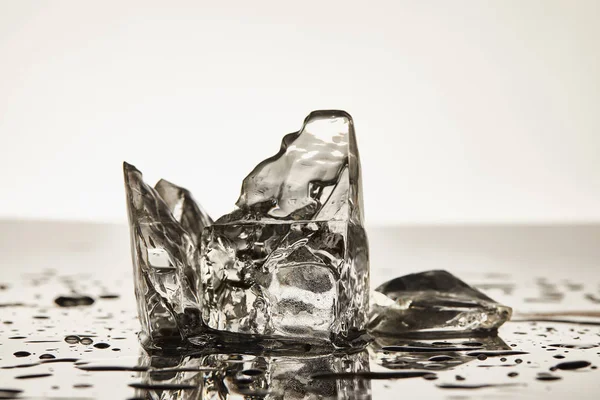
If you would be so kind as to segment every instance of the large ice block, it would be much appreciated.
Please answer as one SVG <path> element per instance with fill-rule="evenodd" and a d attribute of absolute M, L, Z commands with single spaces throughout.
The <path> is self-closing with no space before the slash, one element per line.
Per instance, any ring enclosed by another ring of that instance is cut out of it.
<path fill-rule="evenodd" d="M 162 179 L 154 189 L 144 183 L 140 171 L 125 162 L 124 169 L 130 224 L 137 299 L 143 337 L 154 343 L 158 340 L 174 338 L 190 339 L 191 343 L 209 343 L 211 334 L 240 341 L 258 338 L 305 342 L 321 341 L 343 346 L 351 345 L 365 333 L 368 319 L 369 268 L 367 239 L 363 225 L 360 165 L 352 118 L 343 111 L 315 111 L 307 117 L 301 130 L 284 136 L 279 153 L 260 163 L 246 178 L 235 210 L 213 222 L 186 190 Z"/>
<path fill-rule="evenodd" d="M 348 344 L 366 331 L 369 285 L 368 244 L 363 224 L 360 164 L 352 118 L 345 111 L 315 111 L 307 117 L 301 130 L 284 137 L 279 153 L 260 163 L 244 180 L 237 209 L 204 229 L 201 246 L 201 273 L 203 290 L 202 317 L 207 326 L 215 330 L 268 337 L 305 338 L 320 339 L 340 345 Z"/>

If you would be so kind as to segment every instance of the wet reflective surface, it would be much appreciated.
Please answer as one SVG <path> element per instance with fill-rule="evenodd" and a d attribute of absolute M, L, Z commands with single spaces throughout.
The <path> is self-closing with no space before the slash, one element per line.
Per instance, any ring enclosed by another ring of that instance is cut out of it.
<path fill-rule="evenodd" d="M 591 268 L 598 231 L 582 230 L 578 243 L 556 244 L 548 250 L 553 260 L 562 257 L 565 269 L 534 268 L 540 264 L 539 253 L 528 255 L 532 268 L 472 268 L 486 263 L 469 263 L 472 253 L 450 257 L 457 267 L 443 266 L 495 299 L 515 308 L 514 320 L 502 326 L 497 337 L 378 337 L 364 350 L 350 354 L 321 354 L 310 348 L 281 349 L 277 351 L 222 353 L 198 350 L 192 354 L 147 354 L 140 348 L 126 227 L 70 224 L 0 223 L 4 262 L 0 276 L 0 398 L 339 399 L 444 398 L 444 399 L 530 397 L 563 398 L 595 398 L 600 389 L 600 275 Z M 385 243 L 394 235 L 405 235 L 413 240 L 420 235 L 372 230 L 374 260 L 388 247 Z M 446 249 L 439 258 L 447 257 L 450 244 L 464 253 L 453 232 L 445 242 L 434 233 L 425 236 L 417 251 L 422 251 L 426 236 L 434 239 L 429 252 Z M 408 271 L 372 265 L 373 286 Z M 515 241 L 513 254 L 525 259 L 522 240 Z M 586 253 L 573 254 L 573 248 L 587 241 L 591 245 Z M 493 257 L 494 250 L 489 243 L 472 243 Z M 534 248 L 542 239 L 535 232 L 530 235 Z M 508 239 L 495 240 L 510 250 Z M 29 243 L 39 243 L 26 252 L 23 249 Z M 406 254 L 393 257 L 400 262 Z"/>

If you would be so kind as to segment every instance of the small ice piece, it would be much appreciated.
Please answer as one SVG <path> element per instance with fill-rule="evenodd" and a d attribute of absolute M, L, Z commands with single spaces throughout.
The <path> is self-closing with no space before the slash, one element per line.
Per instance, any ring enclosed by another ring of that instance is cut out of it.
<path fill-rule="evenodd" d="M 362 195 L 359 158 L 352 118 L 344 111 L 314 111 L 307 117 L 301 130 L 284 136 L 279 153 L 263 161 L 245 178 L 235 211 L 220 218 L 203 230 L 201 248 L 201 278 L 203 291 L 202 316 L 206 325 L 213 330 L 271 338 L 318 339 L 345 346 L 365 333 L 368 320 L 369 268 L 367 238 L 363 226 Z"/>
<path fill-rule="evenodd" d="M 172 339 L 178 340 L 201 332 L 203 327 L 200 316 L 200 305 L 199 258 L 197 242 L 204 226 L 210 224 L 211 219 L 200 207 L 196 205 L 188 191 L 164 180 L 160 181 L 155 189 L 144 183 L 141 172 L 131 165 L 124 162 L 125 185 L 130 228 L 132 255 L 134 270 L 135 289 L 138 308 L 138 315 L 142 326 L 141 337 L 143 343 L 150 347 L 160 347 L 160 343 Z"/>
<path fill-rule="evenodd" d="M 511 308 L 498 303 L 446 271 L 434 270 L 399 277 L 382 284 L 371 295 L 371 303 L 369 331 L 381 334 L 393 335 L 411 332 L 445 332 L 452 333 L 495 330 L 510 319 L 512 312 Z"/>

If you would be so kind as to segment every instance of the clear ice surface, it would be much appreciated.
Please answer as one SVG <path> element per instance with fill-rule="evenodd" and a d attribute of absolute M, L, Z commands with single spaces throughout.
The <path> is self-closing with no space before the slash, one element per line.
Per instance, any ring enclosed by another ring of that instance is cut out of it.
<path fill-rule="evenodd" d="M 510 318 L 513 309 L 498 303 L 446 271 L 434 270 L 404 276 L 393 279 L 381 285 L 371 293 L 371 304 L 369 330 L 376 333 L 391 335 L 420 332 L 443 332 L 452 333 L 495 330 Z"/>
<path fill-rule="evenodd" d="M 352 118 L 344 111 L 316 111 L 307 117 L 301 130 L 284 136 L 279 153 L 261 163 L 245 178 L 235 211 L 222 217 L 204 230 L 201 247 L 201 264 L 203 293 L 202 318 L 209 328 L 226 332 L 274 337 L 313 338 L 341 344 L 351 341 L 366 331 L 368 307 L 369 273 L 367 239 L 363 225 L 360 165 Z"/>
<path fill-rule="evenodd" d="M 367 240 L 364 227 L 359 157 L 352 118 L 345 111 L 314 111 L 306 119 L 300 131 L 286 135 L 277 154 L 263 161 L 245 178 L 235 210 L 213 222 L 186 190 L 163 180 L 153 188 L 143 183 L 141 173 L 128 163 L 124 164 L 137 298 L 143 336 L 154 342 L 158 339 L 173 337 L 190 338 L 205 332 L 219 332 L 241 336 L 324 341 L 344 346 L 365 334 L 368 320 L 369 269 Z"/>
<path fill-rule="evenodd" d="M 139 317 L 142 327 L 141 336 L 143 341 L 150 346 L 164 340 L 181 339 L 201 332 L 203 325 L 200 318 L 200 296 L 198 240 L 205 225 L 211 222 L 210 217 L 197 206 L 188 191 L 161 179 L 154 189 L 144 183 L 141 172 L 131 165 L 124 162 L 125 187 L 130 226 L 132 257 L 134 268 L 134 278 Z"/>

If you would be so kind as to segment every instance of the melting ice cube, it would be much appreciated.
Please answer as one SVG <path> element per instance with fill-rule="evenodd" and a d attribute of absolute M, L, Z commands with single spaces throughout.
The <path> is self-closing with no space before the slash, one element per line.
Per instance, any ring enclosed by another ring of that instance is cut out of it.
<path fill-rule="evenodd" d="M 367 238 L 363 227 L 362 196 L 359 159 L 352 118 L 345 111 L 315 111 L 307 117 L 301 130 L 284 136 L 279 153 L 260 163 L 244 180 L 236 210 L 213 222 L 186 190 L 161 180 L 154 189 L 143 183 L 140 171 L 125 163 L 125 173 L 139 313 L 144 335 L 151 339 L 174 336 L 188 338 L 205 331 L 276 338 L 308 340 L 316 339 L 340 345 L 347 345 L 365 333 L 368 320 L 369 267 Z"/>
<path fill-rule="evenodd" d="M 201 251 L 201 264 L 203 291 L 202 317 L 210 328 L 229 332 L 277 337 L 318 338 L 340 344 L 353 340 L 365 332 L 367 322 L 369 275 L 367 239 L 363 226 L 360 166 L 352 119 L 344 111 L 317 111 L 309 115 L 300 131 L 284 137 L 279 153 L 259 164 L 244 181 L 236 210 L 222 217 L 204 230 Z"/>

